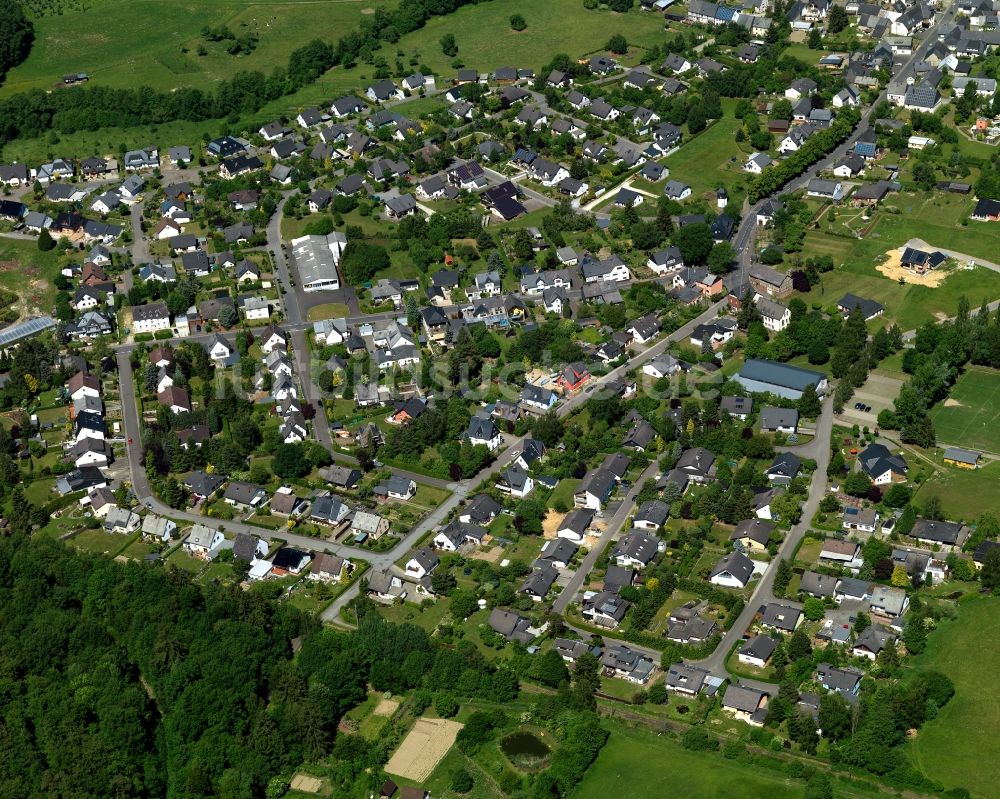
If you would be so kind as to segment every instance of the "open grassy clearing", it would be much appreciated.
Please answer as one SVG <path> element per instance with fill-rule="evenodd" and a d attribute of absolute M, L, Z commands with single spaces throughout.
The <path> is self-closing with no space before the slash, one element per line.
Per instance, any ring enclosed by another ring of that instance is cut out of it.
<path fill-rule="evenodd" d="M 633 48 L 644 48 L 662 41 L 664 28 L 662 15 L 642 12 L 637 7 L 625 15 L 605 10 L 584 10 L 577 0 L 555 0 L 541 5 L 530 0 L 506 0 L 502 3 L 488 3 L 466 6 L 449 15 L 430 19 L 425 27 L 401 38 L 398 43 L 384 46 L 380 52 L 392 63 L 398 50 L 404 54 L 404 59 L 415 56 L 439 75 L 452 76 L 454 59 L 442 53 L 439 40 L 446 33 L 454 34 L 458 48 L 458 57 L 465 65 L 483 71 L 507 65 L 539 69 L 557 53 L 565 53 L 575 58 L 602 49 L 613 34 L 623 33 Z M 510 28 L 509 18 L 519 12 L 527 22 L 527 28 L 519 33 Z"/>
<path fill-rule="evenodd" d="M 820 283 L 802 297 L 808 303 L 820 303 L 824 309 L 833 306 L 848 291 L 880 302 L 886 309 L 884 323 L 896 322 L 903 331 L 911 330 L 930 320 L 940 320 L 955 315 L 960 297 L 966 296 L 973 307 L 978 307 L 984 299 L 990 301 L 1000 298 L 1000 275 L 981 268 L 973 270 L 954 270 L 939 287 L 901 285 L 879 274 L 869 262 L 867 268 L 857 262 L 823 275 Z"/>
<path fill-rule="evenodd" d="M 938 439 L 943 443 L 996 453 L 1000 453 L 1000 371 L 971 366 L 958 380 L 951 390 L 949 398 L 934 408 L 931 413 Z"/>
<path fill-rule="evenodd" d="M 95 0 L 84 10 L 35 19 L 35 41 L 28 59 L 8 74 L 0 95 L 35 89 L 49 90 L 67 73 L 88 72 L 92 83 L 120 88 L 144 86 L 167 91 L 184 85 L 208 88 L 240 71 L 258 70 L 268 75 L 276 66 L 286 67 L 289 53 L 318 36 L 334 41 L 357 27 L 364 9 L 386 4 L 388 0 L 340 0 L 324 3 L 295 0 L 183 0 L 173 3 L 113 0 Z M 208 42 L 199 34 L 203 26 L 215 28 L 225 25 L 238 37 L 255 30 L 260 38 L 255 49 L 247 56 L 228 55 L 225 42 Z M 199 46 L 205 47 L 206 55 L 198 55 Z"/>
<path fill-rule="evenodd" d="M 959 296 L 966 295 L 975 307 L 984 299 L 994 300 L 1000 297 L 1000 275 L 984 268 L 968 270 L 955 267 L 939 287 L 901 285 L 881 275 L 875 268 L 875 264 L 884 260 L 886 252 L 899 247 L 915 237 L 926 241 L 929 245 L 993 261 L 1000 248 L 1000 227 L 971 222 L 963 225 L 972 206 L 970 198 L 938 193 L 909 193 L 890 198 L 887 205 L 900 212 L 877 211 L 876 223 L 865 239 L 858 240 L 831 234 L 829 230 L 843 229 L 843 225 L 828 214 L 818 230 L 807 231 L 803 256 L 830 255 L 838 271 L 823 276 L 822 283 L 805 296 L 806 301 L 833 304 L 847 290 L 876 300 L 887 306 L 887 320 L 895 320 L 904 330 L 911 329 L 931 318 L 941 318 L 955 314 Z"/>
<path fill-rule="evenodd" d="M 915 496 L 915 501 L 920 505 L 932 496 L 937 496 L 941 501 L 943 511 L 947 519 L 972 521 L 985 510 L 996 511 L 998 506 L 996 488 L 1000 481 L 1000 462 L 993 462 L 975 470 L 967 470 L 943 465 L 921 485 Z"/>
<path fill-rule="evenodd" d="M 14 292 L 18 298 L 16 308 L 22 316 L 32 314 L 51 313 L 56 291 L 52 281 L 58 274 L 58 248 L 45 253 L 39 250 L 35 241 L 6 238 L 0 238 L 0 288 Z"/>
<path fill-rule="evenodd" d="M 718 753 L 694 752 L 683 749 L 677 740 L 645 730 L 614 724 L 609 740 L 573 795 L 574 799 L 600 799 L 621 794 L 625 785 L 628 796 L 650 796 L 663 795 L 665 786 L 671 786 L 665 795 L 684 797 L 688 799 L 717 799 L 721 797 L 767 797 L 771 799 L 797 799 L 803 795 L 804 783 L 778 771 L 727 759 Z M 839 799 L 872 795 L 859 792 L 859 786 L 853 785 L 848 788 L 836 781 L 834 795 Z"/>
<path fill-rule="evenodd" d="M 736 183 L 742 184 L 744 177 L 742 166 L 744 153 L 735 140 L 735 133 L 742 123 L 732 115 L 735 104 L 733 100 L 724 100 L 723 104 L 724 116 L 694 138 L 684 141 L 678 151 L 664 161 L 670 172 L 670 179 L 686 183 L 692 187 L 692 198 L 713 191 L 722 185 L 727 185 L 732 193 Z M 663 193 L 662 184 L 657 193 Z"/>
<path fill-rule="evenodd" d="M 966 787 L 974 797 L 995 797 L 1000 777 L 1000 761 L 990 755 L 996 748 L 997 737 L 1000 733 L 1000 688 L 994 680 L 983 678 L 1000 670 L 1000 598 L 973 599 L 960 605 L 957 620 L 943 622 L 929 638 L 927 650 L 913 661 L 915 668 L 932 668 L 946 673 L 954 682 L 956 693 L 935 719 L 928 722 L 907 747 L 914 765 L 932 779 L 940 781 L 947 787 Z"/>

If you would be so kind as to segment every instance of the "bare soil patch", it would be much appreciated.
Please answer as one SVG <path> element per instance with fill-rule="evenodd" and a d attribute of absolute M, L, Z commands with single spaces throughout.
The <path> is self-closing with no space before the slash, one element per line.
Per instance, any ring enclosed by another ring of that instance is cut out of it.
<path fill-rule="evenodd" d="M 553 539 L 557 537 L 557 532 L 561 523 L 567 514 L 553 512 L 548 513 L 543 521 L 543 538 L 548 539 Z"/>
<path fill-rule="evenodd" d="M 903 268 L 900 263 L 903 250 L 900 248 L 886 252 L 886 261 L 881 264 L 876 265 L 876 269 L 885 276 L 896 281 L 901 280 L 908 284 L 925 286 L 934 288 L 940 286 L 947 277 L 947 271 L 939 269 L 919 275 Z"/>
<path fill-rule="evenodd" d="M 425 781 L 453 744 L 459 731 L 464 725 L 450 720 L 419 718 L 384 768 L 386 772 L 407 779 L 419 782 Z"/>
<path fill-rule="evenodd" d="M 297 774 L 293 776 L 290 786 L 292 789 L 306 793 L 319 793 L 323 785 L 322 779 L 313 776 L 302 774 Z"/>
<path fill-rule="evenodd" d="M 388 717 L 392 716 L 399 707 L 399 703 L 395 700 L 382 698 L 373 711 L 373 716 Z"/>
<path fill-rule="evenodd" d="M 497 545 L 488 550 L 476 550 L 468 554 L 467 558 L 481 560 L 490 563 L 495 563 L 499 562 L 503 549 Z"/>

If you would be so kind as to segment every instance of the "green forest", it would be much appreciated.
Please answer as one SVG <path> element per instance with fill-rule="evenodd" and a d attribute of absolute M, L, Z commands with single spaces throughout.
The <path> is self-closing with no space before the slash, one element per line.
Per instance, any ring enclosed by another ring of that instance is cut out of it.
<path fill-rule="evenodd" d="M 473 699 L 503 705 L 519 696 L 518 673 L 491 665 L 473 645 L 444 646 L 413 625 L 391 625 L 361 603 L 359 630 L 349 633 L 321 629 L 314 620 L 276 599 L 280 587 L 264 585 L 250 589 L 196 586 L 182 573 L 137 563 L 122 564 L 97 556 L 81 556 L 59 542 L 14 534 L 0 540 L 0 799 L 43 797 L 145 797 L 253 799 L 282 792 L 291 773 L 303 763 L 326 762 L 343 795 L 365 797 L 381 783 L 382 768 L 400 737 L 385 734 L 375 741 L 335 734 L 342 715 L 366 699 L 369 685 L 379 691 L 416 692 L 424 707 L 438 694 L 453 703 Z M 584 727 L 595 746 L 569 748 L 534 788 L 538 796 L 563 795 L 578 781 L 604 741 L 590 712 Z M 500 722 L 495 718 L 486 727 L 483 739 Z M 578 710 L 593 710 L 588 690 L 587 703 Z"/>
<path fill-rule="evenodd" d="M 310 631 L 312 622 L 288 607 L 277 605 L 261 592 L 199 588 L 171 572 L 78 555 L 59 543 L 13 536 L 0 542 L 0 797 L 150 797 L 257 796 L 273 774 L 330 745 L 341 705 L 329 699 L 342 687 L 318 681 L 307 688 L 291 666 L 291 639 Z M 343 689 L 343 697 L 354 697 L 363 687 L 363 675 L 360 684 Z M 300 689 L 284 688 L 275 700 L 275 687 L 291 682 Z"/>

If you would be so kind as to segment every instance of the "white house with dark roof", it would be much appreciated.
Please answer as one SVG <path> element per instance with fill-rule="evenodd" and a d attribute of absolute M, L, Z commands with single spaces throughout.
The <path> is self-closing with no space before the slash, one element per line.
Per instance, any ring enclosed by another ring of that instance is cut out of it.
<path fill-rule="evenodd" d="M 709 582 L 724 587 L 742 589 L 749 583 L 754 571 L 754 562 L 741 552 L 731 552 L 720 559 L 710 573 Z"/>

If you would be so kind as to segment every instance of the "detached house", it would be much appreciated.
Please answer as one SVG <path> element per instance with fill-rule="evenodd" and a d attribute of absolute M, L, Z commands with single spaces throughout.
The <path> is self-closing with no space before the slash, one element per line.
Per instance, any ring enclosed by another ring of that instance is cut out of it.
<path fill-rule="evenodd" d="M 614 474 L 603 469 L 595 469 L 588 472 L 581 481 L 574 495 L 574 503 L 576 508 L 588 508 L 599 512 L 611 494 L 616 482 Z"/>
<path fill-rule="evenodd" d="M 908 467 L 904 456 L 894 454 L 884 445 L 879 443 L 872 443 L 858 455 L 858 467 L 877 485 L 886 485 L 897 482 L 906 482 Z"/>
<path fill-rule="evenodd" d="M 710 573 L 709 580 L 713 584 L 729 588 L 744 589 L 749 582 L 754 572 L 754 565 L 752 560 L 741 552 L 731 552 L 719 560 Z"/>

